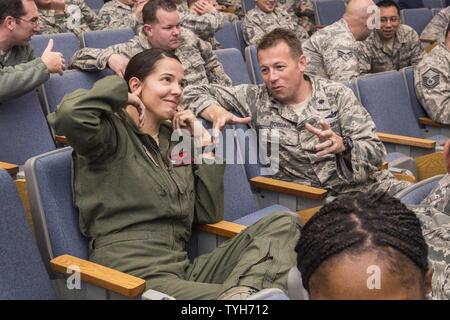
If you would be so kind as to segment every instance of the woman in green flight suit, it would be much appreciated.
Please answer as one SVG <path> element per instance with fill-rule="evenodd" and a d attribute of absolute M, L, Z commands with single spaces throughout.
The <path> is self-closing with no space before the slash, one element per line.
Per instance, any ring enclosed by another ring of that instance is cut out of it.
<path fill-rule="evenodd" d="M 210 299 L 235 297 L 234 293 L 244 297 L 264 288 L 275 287 L 287 291 L 287 274 L 296 263 L 295 245 L 300 235 L 296 218 L 288 213 L 278 213 L 262 219 L 231 240 L 225 242 L 213 251 L 190 262 L 186 250 L 193 224 L 215 223 L 223 219 L 223 164 L 197 164 L 182 154 L 171 155 L 175 145 L 171 138 L 174 129 L 186 129 L 190 132 L 199 132 L 196 136 L 205 147 L 212 139 L 190 111 L 176 111 L 182 97 L 183 68 L 176 55 L 157 49 L 150 49 L 138 54 L 130 60 L 123 79 L 117 76 L 107 77 L 97 82 L 91 90 L 77 90 L 64 98 L 57 111 L 49 115 L 49 121 L 58 134 L 65 135 L 73 149 L 73 179 L 74 201 L 80 212 L 80 227 L 83 234 L 90 239 L 90 259 L 95 262 L 146 279 L 147 289 L 154 289 L 179 299 Z M 215 154 L 207 153 L 200 156 L 213 159 Z"/>

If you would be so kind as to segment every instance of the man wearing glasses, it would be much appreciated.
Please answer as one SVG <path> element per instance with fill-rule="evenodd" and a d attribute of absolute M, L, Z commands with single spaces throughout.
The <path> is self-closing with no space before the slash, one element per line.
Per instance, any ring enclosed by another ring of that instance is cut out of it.
<path fill-rule="evenodd" d="M 0 102 L 17 97 L 37 87 L 49 78 L 49 73 L 56 73 L 63 74 L 65 62 L 61 53 L 56 52 L 52 52 L 53 42 L 51 39 L 46 49 L 40 58 L 36 58 L 29 44 L 32 35 L 40 31 L 38 23 L 38 13 L 37 8 L 33 0 L 0 0 Z"/>
<path fill-rule="evenodd" d="M 358 44 L 358 57 L 361 74 L 370 73 L 374 73 L 392 70 L 398 70 L 408 66 L 415 65 L 421 60 L 423 55 L 418 34 L 410 27 L 401 23 L 400 18 L 400 12 L 398 4 L 391 0 L 384 0 L 376 3 L 380 10 L 380 29 L 375 29 L 365 41 Z"/>

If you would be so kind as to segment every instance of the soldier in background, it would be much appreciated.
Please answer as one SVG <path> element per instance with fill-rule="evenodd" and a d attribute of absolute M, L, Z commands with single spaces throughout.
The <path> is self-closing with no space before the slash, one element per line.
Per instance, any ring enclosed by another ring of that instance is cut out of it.
<path fill-rule="evenodd" d="M 374 5 L 373 0 L 352 0 L 347 6 L 343 18 L 333 24 L 322 29 L 313 34 L 309 40 L 304 43 L 303 49 L 308 61 L 308 66 L 305 72 L 307 75 L 317 76 L 337 81 L 348 81 L 356 77 L 360 74 L 357 56 L 357 40 L 363 40 L 369 36 L 370 32 L 368 25 L 371 15 L 369 7 Z"/>
<path fill-rule="evenodd" d="M 53 45 L 53 40 L 50 40 L 48 45 L 41 57 L 35 57 L 33 50 L 29 44 L 32 35 L 39 32 L 38 15 L 38 10 L 33 0 L 0 0 L 0 102 L 17 97 L 36 88 L 47 80 L 50 73 L 58 73 L 62 75 L 65 67 L 65 62 L 62 53 L 52 51 Z"/>
<path fill-rule="evenodd" d="M 279 161 L 277 178 L 329 189 L 332 195 L 341 193 L 377 191 L 383 193 L 393 195 L 410 184 L 396 179 L 386 170 L 380 170 L 385 151 L 384 146 L 375 133 L 375 126 L 369 114 L 361 105 L 351 90 L 342 84 L 325 79 L 303 76 L 307 66 L 306 58 L 302 53 L 301 44 L 296 35 L 289 30 L 275 29 L 264 37 L 258 46 L 258 58 L 261 71 L 265 84 L 228 87 L 213 85 L 192 86 L 187 88 L 185 94 L 185 105 L 192 109 L 195 114 L 213 122 L 213 128 L 217 130 L 227 123 L 235 123 L 250 122 L 250 126 L 257 131 L 267 130 L 269 134 L 267 138 L 268 145 L 279 140 L 279 159 L 272 157 L 272 161 Z M 230 111 L 238 112 L 244 119 L 233 115 Z"/>
<path fill-rule="evenodd" d="M 149 0 L 113 0 L 104 4 L 99 13 L 100 18 L 108 29 L 129 28 L 133 29 L 138 34 L 140 30 L 142 25 L 142 9 L 145 4 Z"/>
<path fill-rule="evenodd" d="M 200 39 L 190 31 L 180 27 L 180 18 L 174 2 L 170 0 L 151 0 L 143 7 L 143 20 L 144 24 L 143 31 L 128 42 L 111 46 L 105 49 L 84 48 L 76 52 L 71 62 L 71 67 L 89 71 L 102 70 L 108 67 L 115 71 L 119 76 L 123 74 L 130 58 L 146 49 L 159 48 L 170 51 L 174 50 L 175 54 L 181 61 L 185 69 L 185 79 L 188 84 L 205 84 L 214 83 L 224 85 L 231 85 L 231 80 L 225 73 L 222 66 L 214 53 L 210 44 Z"/>
<path fill-rule="evenodd" d="M 445 35 L 445 41 L 441 43 L 425 56 L 415 69 L 415 85 L 417 96 L 423 106 L 432 120 L 444 124 L 450 124 L 450 23 L 448 23 Z"/>
<path fill-rule="evenodd" d="M 279 6 L 277 0 L 256 0 L 256 7 L 248 12 L 245 16 L 242 22 L 242 29 L 245 41 L 249 45 L 256 45 L 263 37 L 267 33 L 277 28 L 283 28 L 288 29 L 296 33 L 299 39 L 303 40 L 309 38 L 307 31 L 302 26 L 297 23 L 297 19 L 295 19 L 283 8 Z"/>
<path fill-rule="evenodd" d="M 294 19 L 297 19 L 299 24 L 310 34 L 314 33 L 316 31 L 315 22 L 314 4 L 313 4 L 312 0 L 278 0 L 278 6 L 285 9 L 289 14 L 293 16 Z"/>
<path fill-rule="evenodd" d="M 421 33 L 420 38 L 424 40 L 432 40 L 440 42 L 444 41 L 444 33 L 448 24 L 450 23 L 450 6 L 440 10 L 440 12 L 436 14 L 430 22 Z"/>
<path fill-rule="evenodd" d="M 408 26 L 401 23 L 400 16 L 400 11 L 397 3 L 391 0 L 384 0 L 377 3 L 377 5 L 380 9 L 380 29 L 374 30 L 366 40 L 358 43 L 359 48 L 358 57 L 361 74 L 368 73 L 374 73 L 400 69 L 408 66 L 415 65 L 422 59 L 423 53 L 418 35 L 415 30 Z"/>
<path fill-rule="evenodd" d="M 105 25 L 90 7 L 85 4 L 84 0 L 35 0 L 37 6 L 39 10 L 39 22 L 42 34 L 50 34 L 72 32 L 80 38 L 83 32 L 105 29 Z"/>

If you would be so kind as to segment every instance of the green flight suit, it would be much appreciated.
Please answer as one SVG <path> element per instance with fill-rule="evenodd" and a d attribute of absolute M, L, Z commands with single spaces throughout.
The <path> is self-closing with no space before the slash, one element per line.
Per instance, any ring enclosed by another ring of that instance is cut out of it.
<path fill-rule="evenodd" d="M 180 166 L 173 166 L 168 158 L 173 145 L 170 141 L 172 130 L 171 125 L 165 122 L 161 124 L 159 135 L 159 147 L 149 135 L 142 134 L 121 109 L 127 101 L 127 86 L 124 80 L 114 75 L 97 82 L 91 91 L 78 90 L 66 96 L 56 112 L 49 116 L 49 121 L 58 134 L 65 135 L 75 151 L 73 155 L 74 201 L 80 212 L 80 227 L 83 234 L 90 238 L 90 259 L 95 262 L 146 279 L 148 289 L 158 290 L 179 299 L 213 299 L 231 287 L 245 285 L 257 288 L 276 287 L 287 290 L 287 273 L 296 264 L 295 245 L 299 237 L 299 228 L 294 217 L 287 213 L 278 213 L 261 220 L 236 237 L 223 243 L 211 253 L 200 256 L 191 263 L 188 258 L 186 250 L 193 224 L 218 222 L 223 218 L 223 181 L 224 165 L 191 164 Z"/>
<path fill-rule="evenodd" d="M 28 45 L 24 46 L 14 46 L 6 58 L 0 54 L 0 102 L 15 98 L 27 92 L 36 88 L 43 83 L 49 78 L 49 73 L 47 68 L 41 59 L 34 56 L 33 49 Z"/>

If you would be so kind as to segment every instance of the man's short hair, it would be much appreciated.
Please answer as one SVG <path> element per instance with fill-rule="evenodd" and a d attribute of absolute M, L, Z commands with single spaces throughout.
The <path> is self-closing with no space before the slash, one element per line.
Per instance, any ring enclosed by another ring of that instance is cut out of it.
<path fill-rule="evenodd" d="M 301 43 L 295 33 L 289 30 L 281 28 L 277 28 L 272 31 L 266 34 L 259 43 L 257 47 L 258 51 L 274 47 L 281 42 L 285 42 L 288 46 L 293 57 L 298 58 L 303 54 Z"/>
<path fill-rule="evenodd" d="M 159 22 L 156 16 L 156 13 L 158 9 L 162 9 L 169 12 L 176 11 L 177 9 L 175 2 L 172 0 L 152 0 L 150 1 L 149 1 L 144 5 L 142 13 L 143 21 L 145 24 L 149 24 Z"/>
<path fill-rule="evenodd" d="M 389 7 L 394 6 L 397 10 L 398 15 L 400 16 L 400 8 L 398 4 L 394 1 L 390 0 L 383 0 L 378 2 L 377 1 L 376 5 L 381 8 L 382 7 L 388 8 Z"/>
<path fill-rule="evenodd" d="M 17 18 L 19 18 L 25 15 L 26 15 L 26 13 L 23 5 L 22 0 L 0 0 L 0 22 L 3 22 L 6 17 L 11 16 Z"/>

